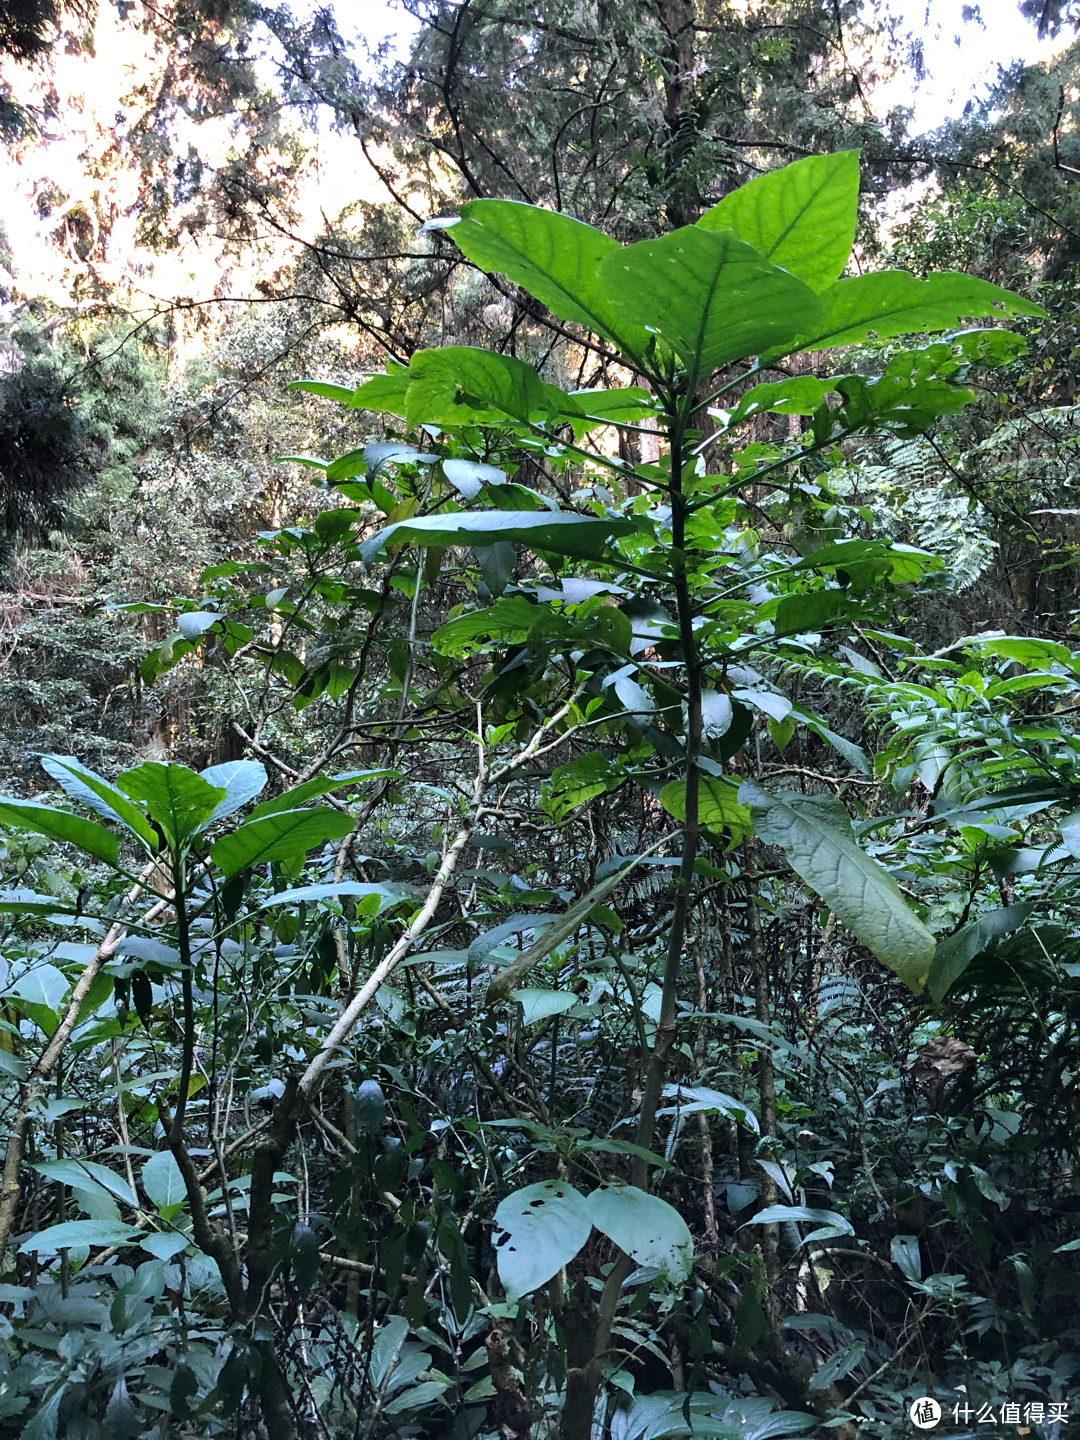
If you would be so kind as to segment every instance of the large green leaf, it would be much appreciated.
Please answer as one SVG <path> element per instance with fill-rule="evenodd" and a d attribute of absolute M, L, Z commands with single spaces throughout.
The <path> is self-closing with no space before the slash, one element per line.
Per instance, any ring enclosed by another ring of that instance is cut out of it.
<path fill-rule="evenodd" d="M 524 637 L 543 615 L 542 609 L 521 594 L 500 598 L 495 604 L 467 612 L 449 621 L 433 633 L 432 646 L 438 653 L 455 658 L 462 658 L 485 641 L 492 640 L 504 641 L 512 637 Z"/>
<path fill-rule="evenodd" d="M 930 991 L 935 1003 L 940 1003 L 951 988 L 960 978 L 973 959 L 997 938 L 1014 932 L 1024 925 L 1034 910 L 1033 904 L 1024 903 L 993 910 L 966 924 L 953 934 L 938 942 L 928 981 Z"/>
<path fill-rule="evenodd" d="M 580 997 L 574 992 L 532 988 L 523 988 L 510 992 L 510 998 L 519 1002 L 523 1008 L 523 1023 L 527 1026 L 537 1024 L 555 1015 L 564 1013 L 578 1003 Z"/>
<path fill-rule="evenodd" d="M 62 1249 L 109 1247 L 123 1246 L 139 1238 L 140 1232 L 130 1227 L 111 1220 L 76 1220 L 55 1225 L 33 1234 L 20 1245 L 19 1253 L 55 1254 Z"/>
<path fill-rule="evenodd" d="M 410 381 L 407 369 L 389 361 L 387 374 L 374 376 L 356 388 L 347 402 L 350 409 L 361 409 L 393 414 L 402 417 L 406 414 L 406 395 Z"/>
<path fill-rule="evenodd" d="M 700 825 L 717 832 L 729 830 L 735 843 L 751 832 L 750 813 L 746 805 L 740 802 L 737 782 L 726 777 L 701 774 L 699 778 L 698 809 Z M 684 823 L 686 816 L 686 780 L 672 780 L 661 789 L 659 797 L 662 806 L 677 820 Z"/>
<path fill-rule="evenodd" d="M 905 350 L 891 358 L 879 377 L 867 377 L 856 374 L 838 377 L 829 384 L 844 397 L 843 419 L 846 426 L 884 425 L 910 433 L 922 431 L 939 415 L 957 413 L 974 400 L 974 393 L 956 381 L 965 375 L 971 363 L 997 363 L 993 354 L 998 347 L 979 344 L 982 339 L 1005 342 L 1000 348 L 1007 354 L 1016 352 L 1014 341 L 1023 349 L 1023 341 L 1010 332 L 992 330 L 970 333 L 915 349 Z"/>
<path fill-rule="evenodd" d="M 656 415 L 656 404 L 641 386 L 607 390 L 584 390 L 565 393 L 552 388 L 552 405 L 559 417 L 569 416 L 576 440 L 600 425 L 631 424 Z"/>
<path fill-rule="evenodd" d="M 0 824 L 27 829 L 54 839 L 71 843 L 98 859 L 112 866 L 116 866 L 118 854 L 118 839 L 96 822 L 36 802 L 0 795 Z"/>
<path fill-rule="evenodd" d="M 626 862 L 602 879 L 553 923 L 546 928 L 542 936 L 507 967 L 495 975 L 489 983 L 484 1002 L 490 1006 L 505 998 L 518 986 L 531 969 L 563 942 L 571 938 L 587 919 L 595 906 L 599 904 L 644 861 L 665 843 L 669 837 L 663 837 L 642 854 L 626 858 Z"/>
<path fill-rule="evenodd" d="M 765 351 L 785 340 L 818 328 L 825 317 L 820 301 L 802 281 L 765 260 L 750 247 L 728 234 L 714 234 L 696 227 L 686 227 L 656 240 L 640 242 L 614 253 L 605 262 L 601 274 L 618 310 L 627 320 L 649 327 L 680 356 L 688 371 L 704 376 L 726 363 Z"/>
<path fill-rule="evenodd" d="M 184 766 L 172 763 L 148 762 L 120 775 L 117 780 L 118 787 L 131 798 L 142 803 L 161 827 L 170 848 L 180 848 L 210 819 L 216 808 L 226 797 L 225 786 L 216 786 Z"/>
<path fill-rule="evenodd" d="M 586 1199 L 588 1214 L 596 1228 L 606 1235 L 640 1265 L 654 1267 L 674 1284 L 681 1284 L 689 1275 L 693 1260 L 693 1239 L 682 1216 L 667 1202 L 632 1185 L 609 1185 L 593 1191 Z"/>
<path fill-rule="evenodd" d="M 11 890 L 0 890 L 0 914 L 26 914 L 43 918 L 53 915 L 72 915 L 76 913 L 74 906 L 63 902 L 55 897 L 34 892 L 26 889 L 19 888 Z"/>
<path fill-rule="evenodd" d="M 547 1282 L 576 1255 L 589 1238 L 593 1224 L 586 1201 L 576 1189 L 563 1180 L 550 1180 L 528 1186 L 504 1198 L 495 1211 L 494 1222 L 497 1231 L 496 1252 L 498 1271 L 509 1300 L 513 1302 Z"/>
<path fill-rule="evenodd" d="M 344 897 L 375 902 L 375 910 L 364 907 L 364 915 L 381 914 L 383 910 L 399 905 L 412 896 L 412 886 L 398 882 L 369 883 L 350 881 L 341 881 L 308 885 L 276 893 L 262 902 L 261 908 L 316 902 L 320 900 Z"/>
<path fill-rule="evenodd" d="M 535 415 L 545 416 L 552 410 L 547 387 L 531 366 L 514 357 L 472 347 L 447 346 L 415 352 L 410 361 L 406 421 L 410 430 L 425 423 L 448 427 L 463 424 L 506 424 L 507 418 L 526 423 Z"/>
<path fill-rule="evenodd" d="M 126 1179 L 102 1164 L 86 1159 L 62 1158 L 37 1164 L 32 1167 L 49 1180 L 82 1190 L 100 1187 L 111 1195 L 133 1208 L 138 1208 L 138 1198 L 132 1191 Z"/>
<path fill-rule="evenodd" d="M 142 1174 L 143 1187 L 153 1204 L 161 1210 L 171 1210 L 187 1201 L 187 1191 L 177 1162 L 170 1151 L 163 1150 L 154 1153 L 144 1164 Z"/>
<path fill-rule="evenodd" d="M 253 799 L 265 788 L 267 777 L 265 769 L 260 763 L 248 760 L 235 760 L 209 767 L 201 771 L 201 777 L 212 785 L 225 789 L 225 796 L 215 807 L 206 823 L 210 824 L 233 813 Z"/>
<path fill-rule="evenodd" d="M 851 1235 L 855 1233 L 850 1221 L 837 1212 L 825 1209 L 795 1205 L 776 1204 L 760 1211 L 743 1225 L 791 1223 L 809 1223 L 819 1226 L 823 1226 L 842 1234 Z"/>
<path fill-rule="evenodd" d="M 612 536 L 630 534 L 640 529 L 637 520 L 560 513 L 481 510 L 430 516 L 398 522 L 377 533 L 361 546 L 361 556 L 369 565 L 389 542 L 398 545 L 411 543 L 442 548 L 455 545 L 490 546 L 501 542 L 522 543 L 533 549 L 584 559 L 597 559 L 603 555 L 606 541 Z"/>
<path fill-rule="evenodd" d="M 796 344 L 778 346 L 762 359 L 771 360 L 796 350 L 811 350 L 861 342 L 873 336 L 879 339 L 950 329 L 965 318 L 1011 314 L 1044 317 L 1046 312 L 1037 304 L 979 278 L 956 272 L 938 272 L 921 281 L 905 271 L 881 271 L 837 281 L 820 296 L 824 312 L 822 322 L 800 333 Z"/>
<path fill-rule="evenodd" d="M 641 355 L 648 342 L 648 333 L 639 325 L 629 323 L 622 317 L 601 277 L 602 262 L 620 248 L 616 240 L 566 215 L 518 202 L 499 200 L 476 200 L 463 205 L 460 220 L 449 232 L 464 254 L 486 271 L 501 273 L 524 288 L 560 319 L 583 325 L 592 332 L 611 340 L 628 354 Z"/>
<path fill-rule="evenodd" d="M 935 950 L 935 939 L 907 905 L 893 877 L 859 847 L 852 837 L 849 818 L 841 803 L 833 797 L 800 795 L 788 792 L 771 793 L 749 780 L 740 788 L 740 798 L 749 804 L 755 830 L 764 843 L 783 850 L 793 870 L 824 900 L 837 917 L 877 958 L 899 975 L 916 995 L 924 988 Z"/>
<path fill-rule="evenodd" d="M 876 427 L 891 429 L 901 436 L 909 437 L 922 433 L 940 416 L 958 413 L 976 400 L 975 392 L 946 380 L 934 378 L 907 385 L 901 377 L 894 375 L 871 379 L 853 374 L 839 380 L 835 388 L 844 396 L 843 417 L 845 426 L 866 429 Z"/>
<path fill-rule="evenodd" d="M 762 176 L 735 190 L 702 216 L 697 225 L 710 231 L 729 231 L 773 263 L 788 270 L 818 292 L 837 281 L 847 262 L 855 239 L 859 186 L 859 151 L 847 150 L 824 156 L 808 157 Z"/>
<path fill-rule="evenodd" d="M 349 814 L 325 806 L 272 813 L 247 823 L 215 841 L 210 851 L 211 858 L 227 877 L 252 865 L 294 857 L 330 839 L 339 839 L 351 831 L 354 822 Z"/>
<path fill-rule="evenodd" d="M 820 406 L 826 394 L 833 388 L 833 383 L 809 375 L 789 377 L 777 382 L 764 383 L 753 387 L 741 396 L 735 409 L 726 418 L 726 428 L 732 428 L 746 419 L 765 413 L 812 415 Z M 712 412 L 722 418 L 723 412 Z"/>
<path fill-rule="evenodd" d="M 41 763 L 46 772 L 59 783 L 66 793 L 97 814 L 110 820 L 119 820 L 127 829 L 138 837 L 152 853 L 158 848 L 158 838 L 143 814 L 123 793 L 72 756 L 54 754 L 43 757 Z"/>
<path fill-rule="evenodd" d="M 542 806 L 552 818 L 560 822 L 573 810 L 596 796 L 619 788 L 627 779 L 627 767 L 624 761 L 608 759 L 599 751 L 590 751 L 564 766 L 555 767 L 543 797 Z"/>
<path fill-rule="evenodd" d="M 287 389 L 303 392 L 344 404 L 350 404 L 354 393 L 351 388 L 331 382 L 308 380 L 297 380 L 289 383 Z"/>
<path fill-rule="evenodd" d="M 69 980 L 56 966 L 48 964 L 35 964 L 11 983 L 10 992 L 34 1006 L 57 1012 L 69 988 Z M 92 954 L 95 947 L 87 946 L 85 950 Z"/>

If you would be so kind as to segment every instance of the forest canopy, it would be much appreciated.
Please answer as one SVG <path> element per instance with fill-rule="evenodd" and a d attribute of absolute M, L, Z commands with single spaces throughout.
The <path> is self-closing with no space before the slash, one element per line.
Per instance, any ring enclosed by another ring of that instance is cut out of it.
<path fill-rule="evenodd" d="M 1072 5 L 964 6 L 956 45 L 990 47 L 1000 65 L 925 126 L 931 18 L 855 0 L 406 1 L 397 20 L 243 0 L 71 7 L 0 2 L 0 134 L 8 191 L 0 264 L 0 1434 L 38 1440 L 392 1440 L 742 1440 L 1015 1434 L 1062 1440 L 1080 1408 L 1080 639 L 1077 616 L 1080 18 Z"/>

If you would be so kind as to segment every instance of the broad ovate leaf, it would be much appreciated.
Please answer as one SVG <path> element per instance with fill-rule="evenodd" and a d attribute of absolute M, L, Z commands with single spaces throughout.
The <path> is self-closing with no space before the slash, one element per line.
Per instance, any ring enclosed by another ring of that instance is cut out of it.
<path fill-rule="evenodd" d="M 610 255 L 603 265 L 603 278 L 625 320 L 652 329 L 681 359 L 688 372 L 704 377 L 722 365 L 766 351 L 797 335 L 817 329 L 824 321 L 823 306 L 811 289 L 793 275 L 763 259 L 755 250 L 726 233 L 714 234 L 696 227 L 686 227 L 655 240 L 639 242 Z"/>
<path fill-rule="evenodd" d="M 49 1180 L 80 1190 L 91 1190 L 99 1187 L 105 1192 L 133 1208 L 138 1208 L 138 1200 L 125 1179 L 104 1165 L 87 1159 L 63 1158 L 39 1163 L 32 1167 Z"/>
<path fill-rule="evenodd" d="M 480 570 L 482 579 L 491 595 L 498 597 L 502 596 L 510 582 L 517 562 L 517 553 L 514 545 L 506 540 L 487 546 L 473 546 L 473 554 Z"/>
<path fill-rule="evenodd" d="M 15 995 L 29 1003 L 54 1011 L 58 1010 L 69 988 L 69 980 L 57 967 L 47 964 L 37 964 L 16 979 L 11 985 L 7 993 Z M 87 946 L 91 953 L 94 948 Z"/>
<path fill-rule="evenodd" d="M 709 740 L 721 738 L 731 728 L 734 712 L 731 697 L 723 692 L 707 689 L 702 692 L 701 699 L 702 726 L 704 738 Z"/>
<path fill-rule="evenodd" d="M 352 829 L 354 821 L 349 814 L 326 807 L 311 808 L 276 812 L 248 822 L 215 841 L 210 851 L 211 858 L 227 877 L 247 867 L 275 860 L 291 859 L 330 839 L 341 839 Z"/>
<path fill-rule="evenodd" d="M 413 890 L 409 885 L 398 882 L 371 883 L 350 881 L 342 881 L 308 885 L 276 893 L 265 900 L 260 908 L 265 908 L 347 898 L 374 901 L 377 905 L 376 914 L 411 897 Z"/>
<path fill-rule="evenodd" d="M 186 1249 L 191 1242 L 189 1237 L 185 1234 L 173 1231 L 158 1231 L 141 1237 L 139 1243 L 141 1248 L 160 1260 L 168 1262 Z"/>
<path fill-rule="evenodd" d="M 248 760 L 234 760 L 209 767 L 200 772 L 201 777 L 215 787 L 224 789 L 226 795 L 215 807 L 205 824 L 210 824 L 231 814 L 252 800 L 264 789 L 267 782 L 267 774 L 262 764 Z"/>
<path fill-rule="evenodd" d="M 693 1239 L 682 1216 L 667 1202 L 632 1185 L 609 1185 L 592 1192 L 587 1198 L 587 1211 L 593 1225 L 612 1240 L 640 1266 L 654 1267 L 673 1284 L 681 1284 L 689 1275 L 693 1260 Z"/>
<path fill-rule="evenodd" d="M 401 779 L 399 772 L 386 768 L 375 768 L 349 771 L 332 776 L 321 776 L 297 785 L 277 796 L 254 807 L 247 817 L 249 821 L 280 811 L 296 809 L 310 801 L 345 787 L 384 778 Z"/>
<path fill-rule="evenodd" d="M 571 1009 L 578 1000 L 578 996 L 574 992 L 529 988 L 510 991 L 510 998 L 519 1002 L 523 1008 L 523 1024 L 532 1025 Z"/>
<path fill-rule="evenodd" d="M 811 375 L 788 377 L 780 381 L 764 383 L 754 386 L 741 396 L 735 410 L 726 416 L 725 427 L 731 429 L 749 418 L 768 413 L 811 415 L 821 406 L 827 393 L 833 388 L 831 381 L 825 381 Z M 715 412 L 722 417 L 724 412 Z"/>
<path fill-rule="evenodd" d="M 406 408 L 406 395 L 409 382 L 408 373 L 404 367 L 389 369 L 395 362 L 391 361 L 387 373 L 374 375 L 355 389 L 347 403 L 350 409 L 360 409 L 393 414 L 403 418 Z"/>
<path fill-rule="evenodd" d="M 473 347 L 447 346 L 415 352 L 410 360 L 406 423 L 411 430 L 425 423 L 449 428 L 465 424 L 505 424 L 508 419 L 527 423 L 534 415 L 545 416 L 551 411 L 548 389 L 531 366 L 515 357 Z"/>
<path fill-rule="evenodd" d="M 760 176 L 732 192 L 703 215 L 697 225 L 710 231 L 729 231 L 775 265 L 785 268 L 819 293 L 838 279 L 847 263 L 855 238 L 860 178 L 858 150 L 847 150 L 824 156 L 812 156 Z"/>
<path fill-rule="evenodd" d="M 35 1251 L 40 1255 L 56 1254 L 63 1249 L 79 1249 L 123 1246 L 137 1240 L 140 1232 L 127 1225 L 108 1220 L 94 1220 L 69 1221 L 55 1225 L 31 1235 L 19 1246 L 19 1253 L 29 1253 Z"/>
<path fill-rule="evenodd" d="M 443 461 L 443 471 L 450 483 L 468 500 L 474 500 L 485 485 L 503 485 L 506 481 L 506 472 L 498 467 L 488 464 L 461 459 L 449 459 Z"/>
<path fill-rule="evenodd" d="M 187 1192 L 177 1161 L 169 1150 L 155 1152 L 145 1163 L 142 1172 L 142 1185 L 148 1197 L 160 1212 L 173 1211 L 187 1200 Z"/>
<path fill-rule="evenodd" d="M 1034 906 L 1028 902 L 992 910 L 967 923 L 954 933 L 938 942 L 928 979 L 929 988 L 935 1003 L 940 1003 L 951 988 L 960 978 L 972 960 L 998 938 L 1013 933 L 1024 925 L 1033 913 Z"/>
<path fill-rule="evenodd" d="M 215 785 L 184 766 L 173 763 L 147 762 L 120 775 L 116 784 L 126 795 L 144 805 L 161 827 L 170 848 L 179 848 L 207 823 L 217 807 L 226 797 L 225 787 Z"/>
<path fill-rule="evenodd" d="M 620 248 L 617 242 L 596 229 L 561 213 L 518 202 L 486 199 L 469 202 L 462 207 L 461 220 L 448 232 L 466 256 L 486 271 L 500 273 L 520 285 L 559 318 L 579 325 L 614 342 L 628 354 L 642 354 L 648 342 L 648 334 L 642 327 L 626 321 L 612 301 L 612 297 L 600 274 L 604 261 Z"/>
<path fill-rule="evenodd" d="M 576 1255 L 588 1239 L 593 1224 L 585 1198 L 564 1180 L 551 1180 L 528 1186 L 506 1197 L 497 1208 L 494 1216 L 496 1252 L 499 1275 L 509 1299 L 514 1302 L 547 1282 Z"/>
<path fill-rule="evenodd" d="M 746 780 L 739 791 L 740 799 L 749 804 L 754 830 L 764 843 L 781 849 L 795 873 L 827 904 L 842 924 L 917 995 L 924 989 L 935 951 L 935 940 L 904 899 L 894 878 L 854 841 L 848 816 L 841 803 L 833 797 L 802 795 L 790 792 L 768 792 L 755 782 Z"/>
<path fill-rule="evenodd" d="M 347 405 L 351 403 L 355 391 L 349 387 L 330 382 L 303 379 L 291 382 L 287 388 L 293 390 L 314 395 L 320 398 L 328 399 Z"/>
<path fill-rule="evenodd" d="M 837 1212 L 825 1209 L 796 1205 L 776 1204 L 762 1209 L 743 1225 L 793 1223 L 809 1223 L 830 1228 L 841 1234 L 851 1235 L 855 1233 L 850 1221 Z"/>
<path fill-rule="evenodd" d="M 750 812 L 741 799 L 737 782 L 726 777 L 700 774 L 698 784 L 698 822 L 706 828 L 718 832 L 728 830 L 736 841 L 751 832 Z M 682 823 L 686 818 L 686 782 L 682 780 L 669 781 L 661 790 L 659 798 L 662 806 L 676 819 Z"/>
<path fill-rule="evenodd" d="M 177 627 L 184 640 L 194 641 L 198 639 L 217 623 L 225 618 L 221 613 L 199 609 L 178 614 L 176 618 Z"/>

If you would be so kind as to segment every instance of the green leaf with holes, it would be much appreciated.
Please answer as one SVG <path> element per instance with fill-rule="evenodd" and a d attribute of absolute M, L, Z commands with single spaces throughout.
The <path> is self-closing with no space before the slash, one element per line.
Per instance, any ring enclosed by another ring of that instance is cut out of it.
<path fill-rule="evenodd" d="M 737 783 L 725 777 L 702 774 L 699 778 L 698 806 L 700 824 L 714 832 L 730 831 L 734 843 L 751 833 L 750 810 L 741 800 Z M 661 789 L 659 800 L 666 811 L 681 822 L 686 818 L 686 780 L 674 780 Z"/>
<path fill-rule="evenodd" d="M 528 1186 L 508 1196 L 499 1204 L 494 1214 L 496 1254 L 499 1275 L 510 1301 L 515 1301 L 546 1283 L 576 1255 L 589 1238 L 593 1222 L 585 1200 L 576 1189 L 563 1180 L 550 1180 Z"/>
<path fill-rule="evenodd" d="M 587 1198 L 588 1213 L 595 1227 L 612 1240 L 639 1265 L 654 1267 L 673 1284 L 681 1284 L 689 1275 L 693 1260 L 693 1240 L 685 1221 L 676 1209 L 665 1201 L 632 1185 L 609 1185 L 592 1192 Z"/>
<path fill-rule="evenodd" d="M 1046 312 L 1039 305 L 982 279 L 957 272 L 939 272 L 921 280 L 905 271 L 879 271 L 839 280 L 822 293 L 823 321 L 800 333 L 796 343 L 778 345 L 762 358 L 766 362 L 797 350 L 812 350 L 857 343 L 872 337 L 879 339 L 951 329 L 965 318 L 1013 315 L 1045 317 Z"/>
<path fill-rule="evenodd" d="M 449 346 L 415 352 L 410 361 L 406 421 L 409 430 L 426 423 L 446 426 L 487 424 L 528 423 L 533 417 L 544 418 L 552 411 L 547 386 L 540 380 L 532 366 L 516 358 L 472 347 Z"/>

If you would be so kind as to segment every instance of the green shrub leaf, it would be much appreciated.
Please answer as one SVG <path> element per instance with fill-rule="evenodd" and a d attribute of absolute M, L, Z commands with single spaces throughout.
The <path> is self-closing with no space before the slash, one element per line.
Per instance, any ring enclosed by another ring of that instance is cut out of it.
<path fill-rule="evenodd" d="M 796 350 L 820 349 L 861 342 L 873 336 L 878 339 L 950 329 L 965 318 L 1011 314 L 1044 317 L 1046 312 L 1039 305 L 982 279 L 957 272 L 938 272 L 921 281 L 905 271 L 880 271 L 840 280 L 822 293 L 823 323 L 801 334 L 795 346 L 780 346 L 761 358 L 766 362 Z"/>
<path fill-rule="evenodd" d="M 785 268 L 817 292 L 825 289 L 840 277 L 850 255 L 856 232 L 860 175 L 858 150 L 847 150 L 824 156 L 813 156 L 760 176 L 732 192 L 702 216 L 697 225 L 710 231 L 729 231 L 776 265 Z"/>
<path fill-rule="evenodd" d="M 340 839 L 352 829 L 353 821 L 349 814 L 326 807 L 314 807 L 273 813 L 242 825 L 230 834 L 220 837 L 211 847 L 210 856 L 227 877 L 253 865 L 297 856 L 330 839 Z"/>
<path fill-rule="evenodd" d="M 33 831 L 53 839 L 73 844 L 95 858 L 113 866 L 117 863 L 119 847 L 117 837 L 95 822 L 36 802 L 12 797 L 0 796 L 0 824 Z"/>
<path fill-rule="evenodd" d="M 57 781 L 69 796 L 102 817 L 114 821 L 118 820 L 152 852 L 157 850 L 159 842 L 157 836 L 141 811 L 116 787 L 105 780 L 72 756 L 54 754 L 42 757 L 42 768 Z"/>
<path fill-rule="evenodd" d="M 209 821 L 218 805 L 226 798 L 225 786 L 216 786 L 184 766 L 172 763 L 148 762 L 120 775 L 116 783 L 129 797 L 142 803 L 161 827 L 171 849 L 180 848 Z"/>
<path fill-rule="evenodd" d="M 890 968 L 918 995 L 924 989 L 935 950 L 935 939 L 907 905 L 893 877 L 859 847 L 851 836 L 850 821 L 840 802 L 832 797 L 800 795 L 788 792 L 770 793 L 752 781 L 743 782 L 739 797 L 749 804 L 755 831 L 764 842 L 783 850 L 793 870 L 833 911 L 837 917 L 878 959 Z"/>
<path fill-rule="evenodd" d="M 617 306 L 628 321 L 647 326 L 678 354 L 687 370 L 704 377 L 728 362 L 764 352 L 789 337 L 812 332 L 825 322 L 825 311 L 812 290 L 791 274 L 775 266 L 729 234 L 713 234 L 695 227 L 686 227 L 656 240 L 640 242 L 610 255 L 601 272 Z"/>
<path fill-rule="evenodd" d="M 624 353 L 641 355 L 648 344 L 648 334 L 641 326 L 625 322 L 600 274 L 603 262 L 620 248 L 617 242 L 596 229 L 563 214 L 518 202 L 499 200 L 475 200 L 463 205 L 460 221 L 449 233 L 464 253 L 485 271 L 500 273 L 520 285 L 559 318 L 579 325 L 614 342 Z"/>
<path fill-rule="evenodd" d="M 514 1302 L 547 1282 L 576 1255 L 589 1238 L 593 1223 L 587 1202 L 576 1189 L 563 1180 L 551 1180 L 528 1186 L 504 1198 L 495 1211 L 494 1222 L 497 1232 L 495 1242 L 499 1275 L 510 1300 Z"/>
<path fill-rule="evenodd" d="M 689 1275 L 693 1260 L 693 1239 L 683 1217 L 667 1202 L 632 1185 L 609 1185 L 592 1192 L 587 1198 L 587 1210 L 593 1224 L 641 1266 L 655 1267 L 674 1284 L 681 1284 Z"/>

